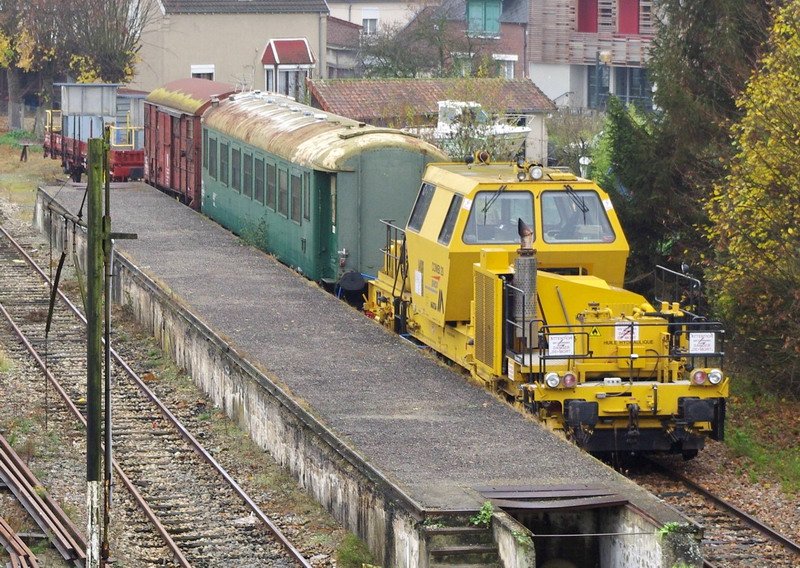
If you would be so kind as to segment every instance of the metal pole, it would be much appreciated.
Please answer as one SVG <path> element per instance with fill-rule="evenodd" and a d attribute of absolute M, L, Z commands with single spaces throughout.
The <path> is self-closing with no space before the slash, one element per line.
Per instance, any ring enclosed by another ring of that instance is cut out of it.
<path fill-rule="evenodd" d="M 104 140 L 91 138 L 88 142 L 88 205 L 87 222 L 88 228 L 87 301 L 86 314 L 88 325 L 87 362 L 87 501 L 88 517 L 86 563 L 87 568 L 100 568 L 100 518 L 102 458 L 102 370 L 101 347 L 103 288 L 103 202 L 102 197 Z"/>
<path fill-rule="evenodd" d="M 599 109 L 600 87 L 601 78 L 600 67 L 600 52 L 598 51 L 596 52 L 595 77 L 594 107 L 596 110 Z"/>
<path fill-rule="evenodd" d="M 105 327 L 104 332 L 105 394 L 105 413 L 104 446 L 105 450 L 104 469 L 104 498 L 103 533 L 101 550 L 102 554 L 102 563 L 105 567 L 110 555 L 109 532 L 111 501 L 112 462 L 112 421 L 111 384 L 111 303 L 112 253 L 110 206 L 110 170 L 108 161 L 110 144 L 110 129 L 106 128 L 104 132 L 103 163 L 105 203 L 103 221 L 103 241 L 105 276 L 104 289 Z"/>

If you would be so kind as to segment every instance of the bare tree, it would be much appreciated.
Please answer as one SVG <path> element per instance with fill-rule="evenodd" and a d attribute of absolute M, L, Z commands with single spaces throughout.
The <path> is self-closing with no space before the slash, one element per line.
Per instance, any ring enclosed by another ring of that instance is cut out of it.
<path fill-rule="evenodd" d="M 133 77 L 143 29 L 149 21 L 153 4 L 148 0 L 0 0 L 0 66 L 6 69 L 9 80 L 10 119 L 17 113 L 11 111 L 21 104 L 19 72 L 39 73 L 42 91 L 40 111 L 51 106 L 53 99 L 53 83 L 71 73 L 79 82 L 100 82 L 125 83 Z"/>
<path fill-rule="evenodd" d="M 553 154 L 558 165 L 568 167 L 576 173 L 580 171 L 580 158 L 594 156 L 597 137 L 604 127 L 604 115 L 594 112 L 576 112 L 570 109 L 561 109 L 551 115 L 547 122 L 549 136 L 553 149 Z"/>
<path fill-rule="evenodd" d="M 44 91 L 41 95 L 45 106 L 52 98 L 52 85 L 57 70 L 66 68 L 68 60 L 68 53 L 66 49 L 66 29 L 64 25 L 65 17 L 73 7 L 72 0 L 63 3 L 52 0 L 44 0 L 8 1 L 4 0 L 2 6 L 4 22 L 3 27 L 9 46 L 3 63 L 9 77 L 9 89 L 10 117 L 13 121 L 15 113 L 12 109 L 21 108 L 22 103 L 18 80 L 21 72 L 39 73 Z M 37 125 L 41 126 L 41 117 L 37 117 Z"/>
<path fill-rule="evenodd" d="M 13 130 L 22 129 L 22 104 L 21 100 L 19 70 L 18 66 L 19 58 L 17 43 L 21 27 L 22 11 L 21 0 L 1 0 L 0 5 L 0 66 L 6 70 L 8 90 L 8 111 L 9 127 Z"/>
<path fill-rule="evenodd" d="M 152 3 L 147 0 L 85 0 L 79 3 L 83 7 L 80 12 L 74 11 L 71 28 L 71 55 L 70 67 L 76 74 L 79 82 L 93 82 L 126 83 L 133 77 L 143 29 L 150 20 Z M 92 18 L 85 18 L 84 14 L 91 14 Z"/>
<path fill-rule="evenodd" d="M 522 152 L 522 147 L 530 129 L 518 126 L 516 121 L 521 117 L 508 114 L 510 102 L 503 89 L 504 79 L 494 78 L 467 78 L 453 81 L 447 93 L 447 98 L 456 103 L 451 103 L 451 121 L 450 134 L 446 143 L 448 154 L 456 160 L 480 150 L 488 152 L 494 161 L 511 161 Z M 440 122 L 443 117 L 440 109 Z"/>
<path fill-rule="evenodd" d="M 427 6 L 418 11 L 408 24 L 384 27 L 374 36 L 365 36 L 361 49 L 361 63 L 366 76 L 399 78 L 465 76 L 494 76 L 484 63 L 492 60 L 482 54 L 490 40 L 476 37 L 466 33 L 464 22 L 449 12 L 453 4 L 437 6 Z"/>

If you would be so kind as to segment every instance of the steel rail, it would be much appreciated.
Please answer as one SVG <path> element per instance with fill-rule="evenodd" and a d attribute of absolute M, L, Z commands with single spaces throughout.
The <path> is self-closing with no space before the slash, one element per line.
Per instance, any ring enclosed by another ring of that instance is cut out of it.
<path fill-rule="evenodd" d="M 181 550 L 145 499 L 119 465 L 116 460 L 112 460 L 112 466 L 126 489 L 162 538 L 178 564 L 183 568 L 192 568 L 191 564 Z M 72 414 L 86 428 L 86 419 L 59 382 L 51 372 L 35 348 L 30 342 L 22 330 L 18 327 L 5 307 L 0 302 L 0 310 L 24 346 L 31 355 L 44 374 L 47 379 L 65 403 Z M 0 231 L 14 246 L 32 268 L 49 284 L 49 279 L 35 262 L 1 225 Z M 81 320 L 85 325 L 86 321 L 80 312 L 59 289 L 58 294 L 67 305 Z"/>
<path fill-rule="evenodd" d="M 116 460 L 112 460 L 112 465 L 115 471 L 120 478 L 124 486 L 160 535 L 178 563 L 183 568 L 192 568 L 191 564 L 186 558 L 178 545 L 170 535 L 131 480 L 120 467 Z M 15 333 L 41 369 L 48 381 L 55 389 L 68 407 L 70 411 L 81 424 L 86 428 L 86 419 L 54 376 L 40 356 L 38 352 L 25 335 L 23 331 L 17 326 L 4 306 L 0 302 L 0 310 L 13 329 Z"/>
<path fill-rule="evenodd" d="M 228 473 L 196 439 L 146 385 L 142 379 L 122 360 L 112 348 L 112 358 L 123 368 L 130 378 L 161 412 L 163 416 L 173 424 L 181 436 L 192 446 L 196 453 L 214 469 L 229 485 L 232 489 L 261 521 L 266 524 L 272 533 L 295 559 L 305 568 L 312 568 L 311 565 L 282 532 Z"/>
<path fill-rule="evenodd" d="M 710 501 L 716 506 L 738 518 L 755 530 L 760 532 L 768 538 L 778 543 L 795 554 L 800 555 L 800 545 L 741 509 L 726 501 L 682 474 L 652 460 L 648 460 L 654 468 L 668 476 L 686 485 Z M 707 568 L 713 568 L 714 565 L 709 562 L 703 562 Z"/>
<path fill-rule="evenodd" d="M 36 557 L 27 546 L 25 543 L 11 527 L 4 518 L 0 516 L 0 543 L 9 555 L 10 559 L 10 566 L 17 568 L 40 568 Z"/>
<path fill-rule="evenodd" d="M 0 436 L 0 477 L 40 528 L 49 538 L 64 560 L 71 561 L 77 566 L 85 566 L 86 541 L 72 522 L 55 502 L 46 494 L 39 494 L 40 485 L 38 480 L 4 437 Z"/>
<path fill-rule="evenodd" d="M 229 474 L 197 440 L 158 398 L 139 376 L 133 371 L 115 350 L 111 347 L 110 352 L 115 362 L 121 366 L 131 380 L 135 382 L 140 389 L 157 407 L 164 417 L 172 423 L 180 435 L 192 446 L 196 453 L 212 467 L 229 485 L 253 513 L 257 517 L 267 526 L 269 530 L 280 542 L 293 558 L 299 562 L 303 568 L 312 568 L 311 564 L 295 547 L 291 542 Z M 50 284 L 50 280 L 47 276 L 4 228 L 0 225 L 0 230 L 9 240 L 46 283 Z M 86 325 L 86 319 L 80 311 L 61 291 L 57 290 L 58 295 L 71 311 Z M 62 390 L 64 396 L 69 396 Z M 158 531 L 165 530 L 163 526 Z M 43 369 L 47 368 L 40 364 Z M 82 420 L 84 417 L 79 413 Z"/>
<path fill-rule="evenodd" d="M 678 472 L 668 471 L 671 476 L 685 484 L 705 497 L 721 508 L 737 517 L 754 529 L 760 532 L 769 538 L 779 543 L 789 550 L 796 554 L 800 555 L 800 545 L 761 521 L 716 495 Z"/>

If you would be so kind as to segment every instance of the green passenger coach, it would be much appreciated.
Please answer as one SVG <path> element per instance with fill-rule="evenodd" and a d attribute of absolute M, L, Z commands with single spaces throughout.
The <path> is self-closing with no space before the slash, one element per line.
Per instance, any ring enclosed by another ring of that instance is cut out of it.
<path fill-rule="evenodd" d="M 415 199 L 427 163 L 447 158 L 440 149 L 418 138 L 394 129 L 378 128 L 303 105 L 279 94 L 255 92 L 236 94 L 214 102 L 203 118 L 203 169 L 202 212 L 230 230 L 312 279 L 332 284 L 359 283 L 362 275 L 374 276 L 382 266 L 385 234 L 381 219 L 391 219 L 404 225 Z"/>

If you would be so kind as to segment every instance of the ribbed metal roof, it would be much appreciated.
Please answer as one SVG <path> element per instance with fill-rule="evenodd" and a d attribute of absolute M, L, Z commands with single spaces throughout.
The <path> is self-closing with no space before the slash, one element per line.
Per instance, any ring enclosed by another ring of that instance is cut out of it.
<path fill-rule="evenodd" d="M 446 155 L 437 147 L 416 137 L 397 130 L 375 127 L 300 104 L 289 98 L 272 93 L 251 92 L 233 95 L 207 111 L 203 121 L 208 127 L 302 166 L 327 171 L 342 171 L 351 157 L 372 149 L 391 147 L 429 155 L 436 160 L 447 160 Z"/>

